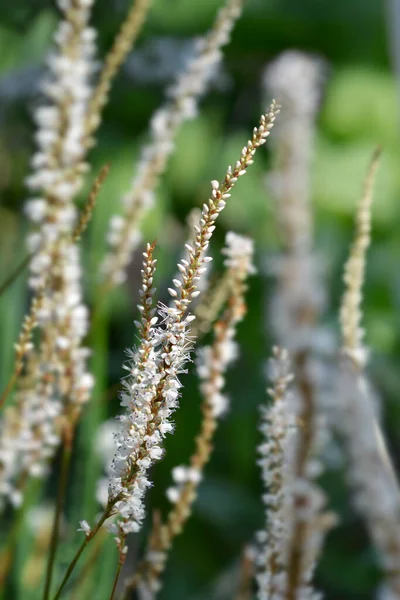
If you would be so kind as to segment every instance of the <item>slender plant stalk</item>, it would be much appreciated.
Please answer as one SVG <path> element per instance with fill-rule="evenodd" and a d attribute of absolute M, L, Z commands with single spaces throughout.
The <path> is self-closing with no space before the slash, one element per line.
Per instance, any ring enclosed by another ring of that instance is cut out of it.
<path fill-rule="evenodd" d="M 8 289 L 25 269 L 38 251 L 28 253 L 0 286 L 0 297 Z"/>
<path fill-rule="evenodd" d="M 112 588 L 109 600 L 114 600 L 119 578 L 123 565 L 125 561 L 125 554 L 120 553 L 119 557 L 118 564 Z"/>
<path fill-rule="evenodd" d="M 108 537 L 108 533 L 104 530 L 98 534 L 96 538 L 96 542 L 91 549 L 91 552 L 87 561 L 75 583 L 73 591 L 70 600 L 78 600 L 78 598 L 89 597 L 84 595 L 85 589 L 89 586 L 85 586 L 88 576 L 92 574 L 92 570 L 99 558 L 104 547 L 105 542 Z"/>
<path fill-rule="evenodd" d="M 114 580 L 113 587 L 110 596 L 109 600 L 114 600 L 120 573 L 121 571 L 122 566 L 120 562 L 119 560 L 116 573 Z"/>
<path fill-rule="evenodd" d="M 87 535 L 81 545 L 78 549 L 70 564 L 62 581 L 53 599 L 54 600 L 58 600 L 61 596 L 62 592 L 70 578 L 80 557 L 88 545 L 95 537 L 99 531 L 106 520 L 111 515 L 113 506 L 120 499 L 117 496 L 106 508 L 100 519 L 93 530 Z"/>
<path fill-rule="evenodd" d="M 312 450 L 314 438 L 313 425 L 316 407 L 315 403 L 314 390 L 307 371 L 307 366 L 309 358 L 309 354 L 307 350 L 296 353 L 295 360 L 297 379 L 302 401 L 302 410 L 300 415 L 301 425 L 301 435 L 296 462 L 296 476 L 300 477 L 304 476 L 307 463 Z M 301 510 L 301 504 L 303 500 L 303 495 L 295 495 L 295 522 L 288 560 L 288 583 L 287 600 L 296 600 L 301 579 L 304 545 L 306 539 L 308 524 L 297 517 L 298 511 Z"/>
<path fill-rule="evenodd" d="M 93 184 L 90 191 L 87 202 L 84 208 L 77 224 L 71 236 L 73 243 L 77 243 L 86 230 L 94 211 L 100 191 L 110 171 L 110 164 L 106 164 L 100 171 Z"/>
<path fill-rule="evenodd" d="M 64 506 L 68 480 L 68 476 L 69 472 L 72 453 L 73 437 L 73 427 L 68 425 L 65 429 L 64 434 L 64 441 L 62 453 L 62 459 L 60 476 L 58 490 L 56 506 L 53 523 L 46 575 L 45 587 L 43 596 L 43 600 L 48 600 L 50 595 L 52 578 L 59 539 L 60 527 L 60 523 Z"/>

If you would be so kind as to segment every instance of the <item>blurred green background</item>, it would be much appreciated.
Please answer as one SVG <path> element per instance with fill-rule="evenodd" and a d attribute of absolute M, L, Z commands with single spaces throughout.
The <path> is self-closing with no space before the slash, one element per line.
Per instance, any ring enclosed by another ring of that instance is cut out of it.
<path fill-rule="evenodd" d="M 325 279 L 330 301 L 325 321 L 337 331 L 337 309 L 342 289 L 341 271 L 351 236 L 354 209 L 371 152 L 378 142 L 384 149 L 374 208 L 374 238 L 369 257 L 365 303 L 367 342 L 371 348 L 370 375 L 382 398 L 383 419 L 394 461 L 399 466 L 400 436 L 400 375 L 397 365 L 400 354 L 400 235 L 400 188 L 398 110 L 399 99 L 391 52 L 395 29 L 380 0 L 249 0 L 226 53 L 222 71 L 201 105 L 200 116 L 183 128 L 154 208 L 144 224 L 144 240 L 158 238 L 160 295 L 162 300 L 186 234 L 184 222 L 190 210 L 208 198 L 210 179 L 222 177 L 228 164 L 235 160 L 253 125 L 257 122 L 263 98 L 261 83 L 264 67 L 284 49 L 298 49 L 314 53 L 326 60 L 327 72 L 318 124 L 312 182 L 316 224 L 316 249 L 326 263 Z M 249 314 L 239 330 L 241 357 L 227 378 L 232 407 L 217 433 L 214 454 L 206 472 L 192 518 L 173 549 L 160 599 L 206 600 L 230 598 L 241 554 L 263 522 L 260 476 L 255 463 L 260 405 L 265 401 L 265 363 L 273 341 L 266 317 L 275 282 L 264 275 L 266 258 L 279 250 L 272 204 L 265 187 L 269 156 L 262 151 L 247 176 L 241 180 L 221 220 L 213 245 L 215 255 L 228 228 L 251 236 L 256 240 L 258 275 L 253 277 L 248 296 Z M 120 194 L 128 187 L 135 161 L 153 111 L 163 103 L 164 93 L 193 38 L 209 29 L 220 0 L 156 0 L 135 51 L 117 78 L 91 160 L 94 172 L 111 160 L 112 168 L 84 243 L 85 283 L 88 304 L 92 305 L 99 264 L 105 248 L 105 234 L 109 216 L 118 210 Z M 38 101 L 37 85 L 58 16 L 52 2 L 43 0 L 0 1 L 0 282 L 23 257 L 27 224 L 23 216 L 24 182 L 33 148 L 32 113 Z M 92 497 L 101 461 L 92 452 L 95 442 L 94 421 L 117 413 L 117 395 L 105 392 L 121 378 L 124 349 L 135 342 L 134 325 L 140 256 L 138 252 L 126 285 L 113 295 L 106 315 L 91 334 L 94 350 L 92 365 L 97 377 L 94 403 L 87 411 L 79 433 L 60 555 L 60 574 L 77 543 L 76 524 L 80 518 L 92 520 L 97 509 Z M 382 575 L 364 527 L 350 505 L 343 475 L 339 469 L 323 476 L 333 507 L 340 515 L 340 524 L 330 535 L 315 579 L 329 600 L 366 600 L 374 597 Z M 176 420 L 176 434 L 168 439 L 166 457 L 153 472 L 154 487 L 148 497 L 149 506 L 167 508 L 164 492 L 170 484 L 170 468 L 188 461 L 199 424 L 199 396 L 195 378 L 189 374 Z M 4 598 L 39 599 L 44 549 L 29 518 L 21 535 Z M 0 299 L 0 380 L 2 389 L 12 368 L 14 342 L 29 300 L 24 275 Z M 117 556 L 111 539 L 96 559 L 94 574 L 85 581 L 76 598 L 107 599 Z M 97 0 L 94 12 L 101 58 L 107 51 L 129 4 L 126 0 Z M 48 503 L 54 498 L 57 467 L 38 495 Z M 130 565 L 145 541 L 147 526 L 136 541 L 132 539 Z M 3 531 L 8 530 L 12 513 L 7 513 Z M 34 547 L 35 559 L 28 557 Z"/>

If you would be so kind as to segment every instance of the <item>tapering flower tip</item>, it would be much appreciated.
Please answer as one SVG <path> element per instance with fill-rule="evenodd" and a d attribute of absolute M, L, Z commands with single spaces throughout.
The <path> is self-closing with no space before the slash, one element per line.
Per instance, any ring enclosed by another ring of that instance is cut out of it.
<path fill-rule="evenodd" d="M 224 180 L 221 184 L 214 179 L 211 183 L 211 195 L 207 204 L 203 205 L 199 223 L 195 228 L 194 242 L 185 245 L 188 255 L 186 260 L 182 260 L 178 268 L 182 275 L 182 285 L 176 290 L 169 288 L 169 292 L 174 299 L 178 313 L 184 314 L 192 300 L 199 295 L 196 282 L 199 280 L 204 264 L 210 261 L 210 257 L 205 256 L 211 238 L 215 229 L 215 222 L 226 205 L 226 199 L 230 197 L 230 192 L 239 178 L 247 172 L 247 168 L 253 163 L 253 157 L 256 151 L 266 140 L 280 111 L 279 105 L 273 100 L 268 112 L 261 116 L 259 126 L 254 128 L 252 138 L 243 149 L 240 159 L 236 163 L 234 168 L 229 166 Z"/>
<path fill-rule="evenodd" d="M 363 193 L 357 208 L 355 220 L 355 233 L 348 260 L 345 265 L 343 278 L 345 286 L 340 312 L 340 320 L 343 342 L 343 352 L 349 356 L 359 368 L 363 369 L 367 360 L 367 351 L 363 344 L 364 331 L 361 325 L 362 317 L 362 304 L 367 252 L 371 241 L 371 211 L 373 196 L 373 189 L 381 155 L 381 148 L 377 147 L 372 156 L 364 182 Z"/>
<path fill-rule="evenodd" d="M 143 259 L 141 273 L 142 283 L 140 291 L 139 289 L 140 303 L 137 308 L 141 314 L 141 320 L 139 324 L 139 331 L 143 338 L 147 338 L 149 333 L 150 328 L 156 324 L 158 319 L 154 316 L 156 311 L 153 307 L 153 296 L 157 290 L 154 286 L 154 276 L 155 276 L 157 260 L 153 258 L 156 245 L 155 241 L 152 244 L 147 244 L 146 249 L 143 253 L 144 261 Z"/>
<path fill-rule="evenodd" d="M 285 109 L 292 118 L 295 115 L 312 115 L 316 112 L 319 101 L 321 85 L 324 71 L 324 63 L 320 58 L 297 51 L 292 50 L 283 53 L 268 66 L 265 72 L 264 79 L 265 88 L 271 93 L 279 97 Z"/>
<path fill-rule="evenodd" d="M 225 242 L 225 246 L 222 251 L 222 254 L 225 255 L 224 265 L 230 269 L 242 272 L 244 276 L 254 274 L 256 270 L 253 264 L 254 246 L 253 240 L 247 237 L 239 235 L 231 231 L 226 234 Z"/>

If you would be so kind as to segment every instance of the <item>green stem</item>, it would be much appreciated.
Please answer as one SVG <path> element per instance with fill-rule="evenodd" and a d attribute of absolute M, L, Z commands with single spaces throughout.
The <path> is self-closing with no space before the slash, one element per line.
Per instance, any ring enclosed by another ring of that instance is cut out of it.
<path fill-rule="evenodd" d="M 31 252 L 33 253 L 28 254 L 15 269 L 5 280 L 0 286 L 0 296 L 7 290 L 24 270 L 34 256 L 36 252 Z"/>
<path fill-rule="evenodd" d="M 51 585 L 58 543 L 59 541 L 60 525 L 66 494 L 67 484 L 72 452 L 72 444 L 73 434 L 68 424 L 64 437 L 64 441 L 62 453 L 62 457 L 61 470 L 58 489 L 56 508 L 53 523 L 47 568 L 45 586 L 43 600 L 48 600 L 50 595 Z"/>
<path fill-rule="evenodd" d="M 114 600 L 118 582 L 121 570 L 123 565 L 124 559 L 120 557 L 119 559 L 117 568 L 112 589 L 109 600 Z"/>
<path fill-rule="evenodd" d="M 112 505 L 108 506 L 105 510 L 102 516 L 93 530 L 89 535 L 87 535 L 79 548 L 76 553 L 69 566 L 57 592 L 53 599 L 54 600 L 58 600 L 60 597 L 64 588 L 68 581 L 81 555 L 84 551 L 89 543 L 96 535 L 100 529 L 103 524 L 110 515 L 113 504 L 117 501 L 117 498 Z"/>
<path fill-rule="evenodd" d="M 70 600 L 78 600 L 78 598 L 84 598 L 88 597 L 85 591 L 88 587 L 87 580 L 94 566 L 98 561 L 104 546 L 105 541 L 107 536 L 107 532 L 103 531 L 101 533 L 105 535 L 99 534 L 93 547 L 90 555 L 87 562 L 81 572 L 74 585 L 74 589 Z"/>

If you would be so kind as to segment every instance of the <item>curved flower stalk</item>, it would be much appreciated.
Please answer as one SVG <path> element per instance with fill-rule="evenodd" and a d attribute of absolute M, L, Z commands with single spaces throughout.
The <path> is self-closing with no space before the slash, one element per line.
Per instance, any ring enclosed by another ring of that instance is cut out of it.
<path fill-rule="evenodd" d="M 370 243 L 372 189 L 380 154 L 378 149 L 374 155 L 366 178 L 364 192 L 357 211 L 355 236 L 344 272 L 345 289 L 340 314 L 340 320 L 343 339 L 338 397 L 340 401 L 338 407 L 339 427 L 344 436 L 347 450 L 349 480 L 353 490 L 353 499 L 356 507 L 366 521 L 373 541 L 379 553 L 385 576 L 385 590 L 382 597 L 393 598 L 400 596 L 400 491 L 381 430 L 376 418 L 371 390 L 364 372 L 367 355 L 363 342 L 364 331 L 361 326 L 362 312 L 362 289 L 365 277 L 366 253 Z"/>
<path fill-rule="evenodd" d="M 193 342 L 190 336 L 190 325 L 195 317 L 189 313 L 191 303 L 200 293 L 197 287 L 210 259 L 206 254 L 216 221 L 237 181 L 254 161 L 256 150 L 266 142 L 280 108 L 274 100 L 268 112 L 261 116 L 259 126 L 254 128 L 252 137 L 242 150 L 240 158 L 233 168 L 229 167 L 221 186 L 217 181 L 212 181 L 212 193 L 207 203 L 203 205 L 199 222 L 195 227 L 194 243 L 186 244 L 187 256 L 177 265 L 182 277 L 173 281 L 174 287 L 168 288 L 175 306 L 169 307 L 160 306 L 158 311 L 162 321 L 157 327 L 151 312 L 152 282 L 152 267 L 149 263 L 142 271 L 149 274 L 151 280 L 144 283 L 141 310 L 144 314 L 146 335 L 142 332 L 138 349 L 131 354 L 132 358 L 129 368 L 131 376 L 121 401 L 127 412 L 122 416 L 123 432 L 116 436 L 116 452 L 110 471 L 108 502 L 101 518 L 92 530 L 86 521 L 82 521 L 81 528 L 85 534 L 85 539 L 68 569 L 54 600 L 58 600 L 62 591 L 82 553 L 107 519 L 113 517 L 114 523 L 110 526 L 115 533 L 120 553 L 125 552 L 125 538 L 127 534 L 140 528 L 144 516 L 143 497 L 149 484 L 148 471 L 151 465 L 162 458 L 163 452 L 162 444 L 164 436 L 173 429 L 170 419 L 178 403 L 180 384 L 178 376 L 182 372 L 189 357 Z M 145 364 L 141 362 L 145 356 Z"/>
<path fill-rule="evenodd" d="M 108 237 L 109 249 L 102 267 L 104 278 L 109 288 L 124 282 L 126 278 L 125 271 L 140 240 L 138 225 L 144 213 L 152 207 L 154 192 L 166 167 L 167 162 L 174 148 L 175 139 L 182 123 L 195 116 L 199 99 L 205 92 L 212 76 L 222 57 L 222 47 L 228 43 L 232 29 L 241 12 L 243 0 L 228 0 L 226 5 L 219 12 L 213 27 L 206 37 L 199 42 L 197 54 L 178 78 L 177 82 L 169 91 L 169 99 L 167 105 L 156 112 L 151 122 L 150 131 L 150 140 L 142 150 L 137 170 L 129 190 L 123 199 L 123 216 L 113 216 Z"/>
<path fill-rule="evenodd" d="M 269 364 L 270 377 L 273 387 L 268 391 L 274 402 L 264 413 L 264 418 L 261 430 L 265 439 L 260 447 L 262 476 L 267 492 L 263 497 L 267 510 L 266 530 L 258 535 L 264 547 L 257 560 L 259 571 L 258 578 L 258 599 L 263 600 L 274 598 L 312 599 L 320 597 L 311 587 L 313 572 L 320 553 L 325 534 L 335 521 L 333 515 L 325 511 L 326 499 L 325 495 L 316 484 L 315 480 L 322 470 L 322 465 L 315 456 L 308 457 L 303 476 L 299 476 L 297 466 L 302 424 L 299 418 L 299 404 L 296 392 L 289 392 L 289 385 L 293 380 L 288 353 L 285 349 L 275 348 Z M 296 503 L 300 489 L 303 502 L 301 507 Z"/>
<path fill-rule="evenodd" d="M 226 371 L 237 356 L 237 346 L 234 340 L 238 324 L 244 318 L 246 310 L 244 295 L 247 287 L 246 283 L 247 277 L 255 271 L 252 263 L 253 253 L 253 244 L 251 240 L 230 231 L 226 237 L 226 243 L 222 253 L 226 256 L 225 265 L 232 273 L 232 286 L 227 308 L 221 318 L 214 326 L 214 340 L 211 345 L 200 349 L 198 356 L 198 373 L 200 381 L 200 389 L 203 397 L 202 408 L 203 417 L 201 429 L 196 439 L 196 449 L 190 460 L 190 466 L 177 466 L 172 473 L 175 485 L 167 490 L 167 496 L 174 505 L 164 523 L 154 521 L 154 528 L 149 538 L 150 542 L 147 554 L 137 573 L 127 587 L 126 594 L 137 585 L 142 589 L 146 588 L 148 596 L 152 596 L 161 588 L 160 577 L 164 569 L 168 553 L 176 536 L 180 534 L 191 513 L 192 506 L 196 498 L 199 484 L 212 452 L 212 442 L 219 420 L 228 408 L 228 399 L 223 395 Z"/>

